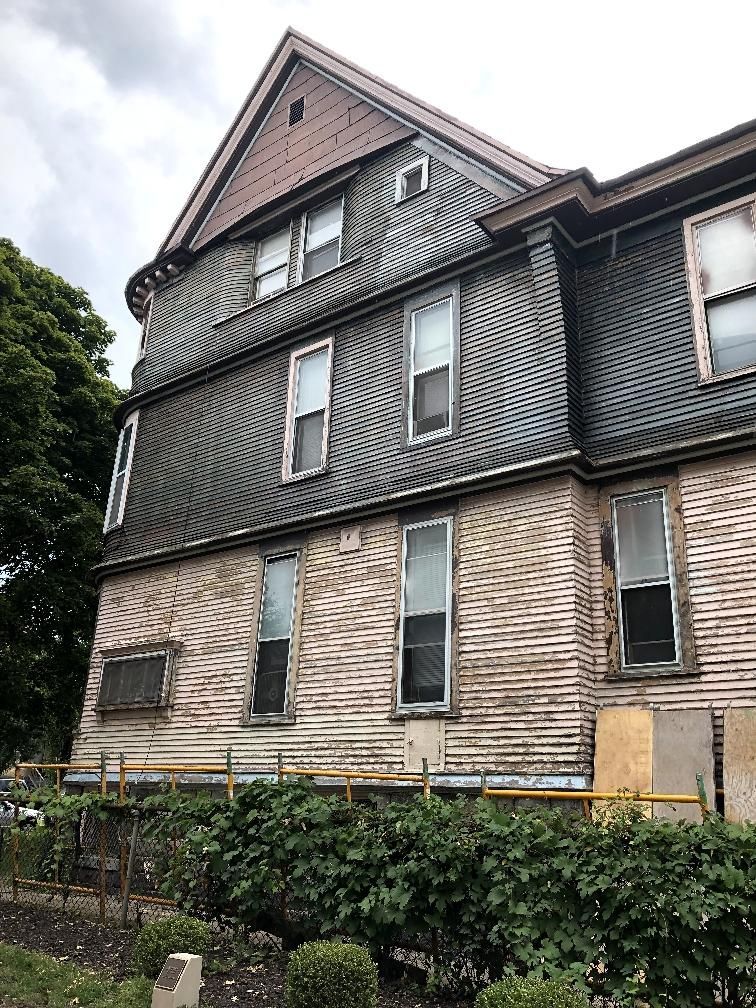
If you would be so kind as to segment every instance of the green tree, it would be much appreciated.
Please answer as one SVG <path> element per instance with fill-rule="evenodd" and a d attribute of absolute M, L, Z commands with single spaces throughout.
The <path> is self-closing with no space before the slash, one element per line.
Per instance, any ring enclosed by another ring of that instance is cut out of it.
<path fill-rule="evenodd" d="M 109 361 L 102 354 L 116 336 L 94 311 L 86 293 L 28 259 L 7 239 L 0 239 L 0 773 L 17 749 L 27 758 L 37 751 L 56 757 L 67 758 L 82 702 L 96 605 L 95 587 L 88 572 L 98 557 L 105 504 L 117 437 L 112 421 L 113 410 L 124 394 L 107 378 Z"/>

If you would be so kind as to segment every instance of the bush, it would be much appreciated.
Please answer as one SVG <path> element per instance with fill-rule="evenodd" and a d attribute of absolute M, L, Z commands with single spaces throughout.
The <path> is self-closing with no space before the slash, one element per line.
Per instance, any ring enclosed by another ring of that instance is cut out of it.
<path fill-rule="evenodd" d="M 291 956 L 287 972 L 286 1001 L 288 1008 L 374 1008 L 377 1000 L 377 967 L 366 950 L 358 946 L 324 941 L 315 941 L 302 944 Z"/>
<path fill-rule="evenodd" d="M 134 951 L 134 964 L 136 972 L 152 979 L 157 978 L 168 956 L 174 953 L 185 953 L 205 956 L 210 946 L 210 928 L 206 923 L 186 916 L 174 915 L 145 925 L 138 937 Z"/>
<path fill-rule="evenodd" d="M 475 1002 L 475 1008 L 589 1008 L 585 994 L 566 983 L 555 980 L 546 981 L 529 977 L 510 977 L 494 983 L 479 994 Z"/>

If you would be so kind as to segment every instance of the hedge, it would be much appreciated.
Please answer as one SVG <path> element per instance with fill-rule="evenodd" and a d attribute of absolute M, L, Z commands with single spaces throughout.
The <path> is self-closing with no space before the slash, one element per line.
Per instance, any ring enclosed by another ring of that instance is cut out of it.
<path fill-rule="evenodd" d="M 376 966 L 366 950 L 358 946 L 335 942 L 316 941 L 304 943 L 291 955 L 287 969 L 286 998 L 287 1008 L 375 1008 L 377 1000 L 378 974 Z"/>

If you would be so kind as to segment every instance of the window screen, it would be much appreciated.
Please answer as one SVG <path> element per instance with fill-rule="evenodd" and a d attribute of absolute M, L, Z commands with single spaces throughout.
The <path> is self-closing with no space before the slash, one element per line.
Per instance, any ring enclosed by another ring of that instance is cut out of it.
<path fill-rule="evenodd" d="M 664 490 L 657 490 L 614 499 L 614 508 L 616 564 L 624 664 L 630 666 L 675 663 L 678 659 L 674 586 L 669 553 Z"/>
<path fill-rule="evenodd" d="M 408 428 L 410 440 L 449 431 L 451 427 L 452 320 L 452 298 L 447 298 L 412 313 L 411 324 L 410 413 Z"/>
<path fill-rule="evenodd" d="M 451 519 L 445 519 L 438 522 L 408 527 L 404 534 L 402 617 L 400 665 L 400 706 L 423 705 L 445 705 L 448 701 L 450 573 L 450 545 Z"/>
<path fill-rule="evenodd" d="M 262 600 L 258 633 L 252 705 L 252 714 L 285 714 L 293 616 L 297 554 L 267 559 L 265 563 Z"/>
<path fill-rule="evenodd" d="M 259 241 L 257 245 L 253 283 L 253 299 L 257 299 L 286 288 L 288 280 L 290 245 L 290 230 L 288 227 Z"/>
<path fill-rule="evenodd" d="M 288 124 L 291 126 L 296 124 L 301 121 L 304 117 L 306 96 L 302 95 L 294 101 L 290 103 L 289 108 Z"/>
<path fill-rule="evenodd" d="M 164 702 L 167 693 L 170 652 L 154 652 L 106 659 L 103 661 L 97 707 L 112 707 L 137 705 L 144 706 L 157 706 Z"/>
<path fill-rule="evenodd" d="M 315 276 L 337 265 L 340 259 L 340 253 L 342 222 L 342 197 L 331 203 L 306 215 L 305 226 L 304 251 L 302 267 L 302 279 L 305 280 Z"/>
<path fill-rule="evenodd" d="M 290 373 L 288 434 L 289 442 L 285 447 L 284 478 L 320 471 L 325 463 L 328 428 L 328 402 L 330 391 L 330 361 L 331 345 L 320 345 L 315 352 L 301 351 L 293 355 Z"/>
<path fill-rule="evenodd" d="M 699 274 L 699 285 L 703 302 L 710 349 L 713 374 L 720 374 L 756 364 L 756 222 L 754 218 L 754 204 L 748 204 L 726 216 L 699 224 L 695 229 Z"/>
<path fill-rule="evenodd" d="M 133 443 L 136 427 L 136 416 L 127 422 L 120 435 L 118 445 L 105 526 L 105 531 L 121 523 L 125 501 L 125 496 L 133 450 Z"/>

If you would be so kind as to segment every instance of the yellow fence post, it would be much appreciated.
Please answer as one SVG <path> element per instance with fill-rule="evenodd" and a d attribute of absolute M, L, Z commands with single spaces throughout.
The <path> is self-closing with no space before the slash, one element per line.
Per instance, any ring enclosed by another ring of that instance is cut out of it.
<path fill-rule="evenodd" d="M 283 757 L 281 752 L 278 752 L 278 758 L 277 756 L 278 763 L 277 768 L 278 782 L 279 784 L 283 783 Z"/>
<path fill-rule="evenodd" d="M 226 755 L 227 789 L 227 796 L 229 800 L 233 800 L 234 796 L 234 786 L 235 782 L 233 770 L 232 757 L 232 749 L 228 748 Z"/>
<path fill-rule="evenodd" d="M 19 784 L 19 774 L 18 753 L 17 760 L 14 766 L 14 789 L 16 793 L 14 796 L 14 825 L 12 849 L 12 881 L 13 901 L 17 903 L 18 895 L 18 848 L 19 840 L 18 833 L 19 805 L 17 791 Z"/>
<path fill-rule="evenodd" d="M 427 758 L 423 757 L 422 762 L 423 795 L 426 800 L 430 797 L 430 782 Z"/>
<path fill-rule="evenodd" d="M 107 819 L 103 817 L 100 821 L 100 870 L 99 874 L 100 902 L 100 920 L 104 922 L 106 915 L 106 855 Z M 101 751 L 100 762 L 100 789 L 102 797 L 107 794 L 107 754 Z"/>

